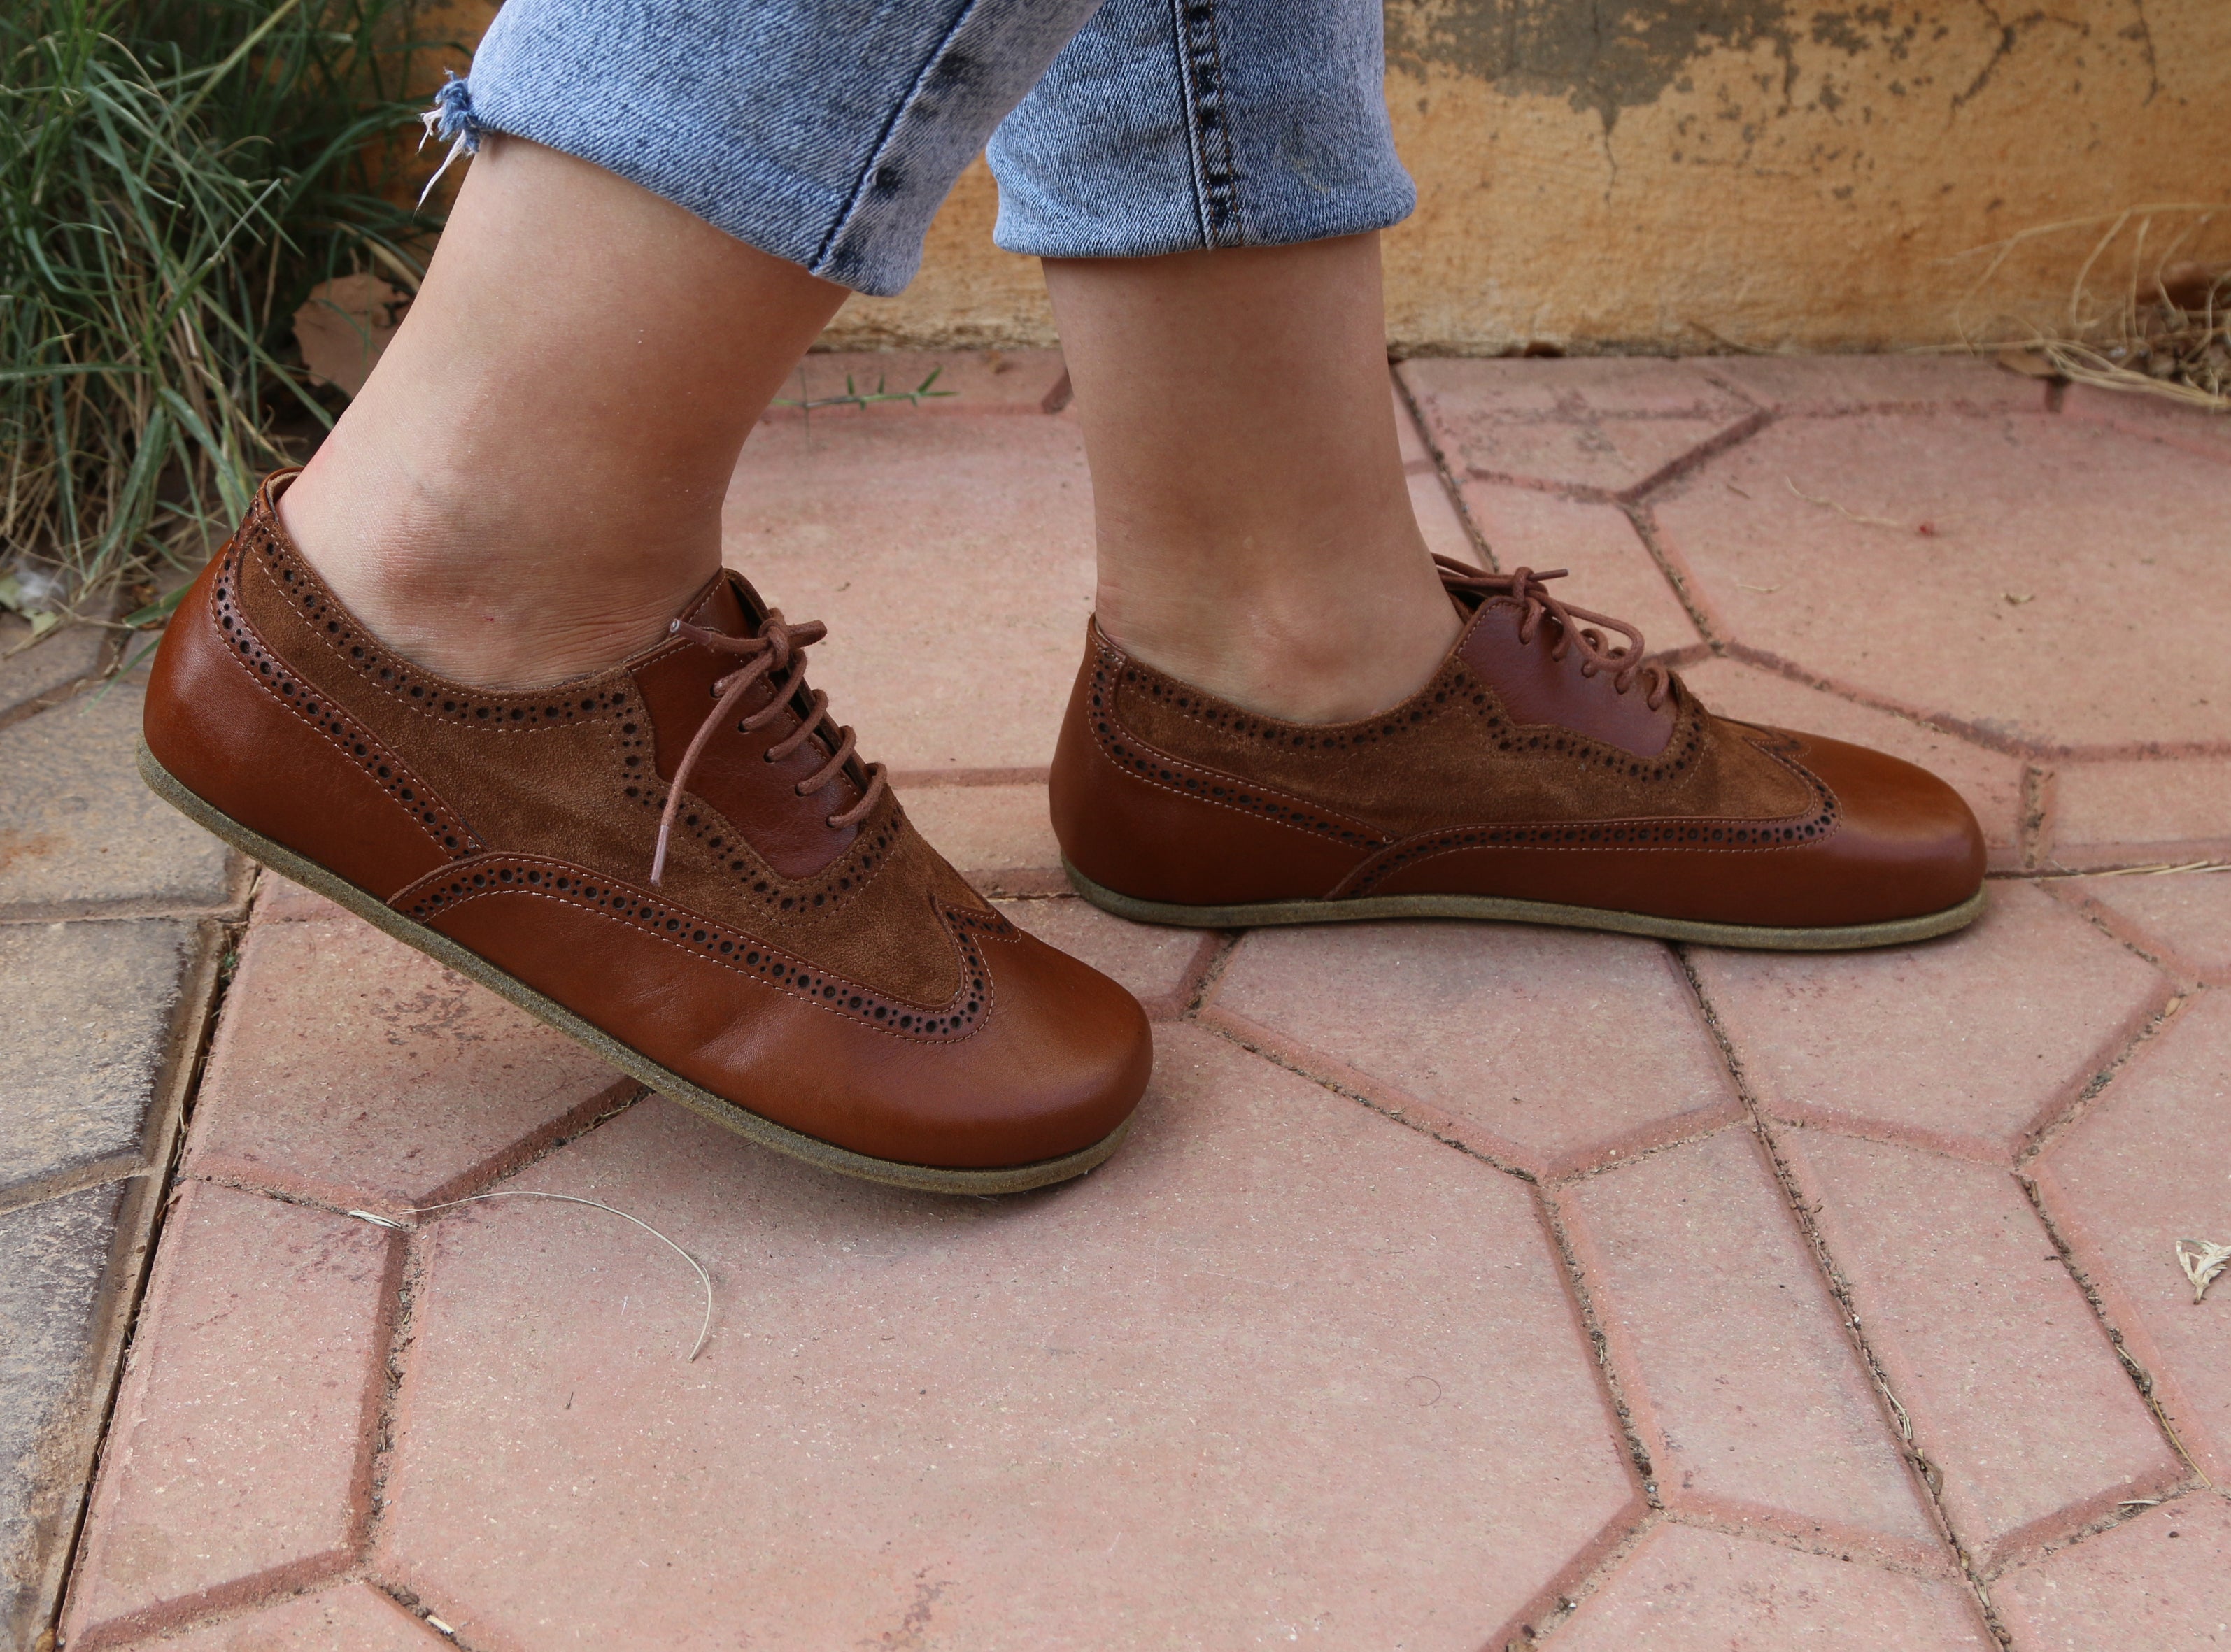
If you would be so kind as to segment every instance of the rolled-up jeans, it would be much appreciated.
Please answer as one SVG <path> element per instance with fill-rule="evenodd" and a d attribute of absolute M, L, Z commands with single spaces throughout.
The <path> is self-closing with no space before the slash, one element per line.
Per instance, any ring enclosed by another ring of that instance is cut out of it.
<path fill-rule="evenodd" d="M 1121 257 L 1303 242 L 1384 229 L 1409 214 L 1416 194 L 1394 152 L 1384 98 L 1381 0 L 506 0 L 453 101 L 472 127 L 511 133 L 591 161 L 678 204 L 753 246 L 870 295 L 898 293 L 915 274 L 928 224 L 960 173 L 986 141 L 1001 202 L 993 238 L 1006 250 L 1048 257 Z"/>

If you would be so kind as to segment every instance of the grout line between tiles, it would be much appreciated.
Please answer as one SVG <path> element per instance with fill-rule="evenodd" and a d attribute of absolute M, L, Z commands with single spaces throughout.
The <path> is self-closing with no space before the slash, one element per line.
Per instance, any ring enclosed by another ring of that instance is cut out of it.
<path fill-rule="evenodd" d="M 173 1047 L 178 1052 L 171 1074 L 156 1087 L 154 1138 L 141 1144 L 146 1167 L 136 1175 L 140 1185 L 125 1197 L 151 1202 L 145 1234 L 128 1265 L 133 1274 L 112 1323 L 120 1327 L 101 1361 L 100 1410 L 65 1544 L 51 1574 L 57 1582 L 44 1632 L 56 1643 L 73 1591 L 93 1500 L 108 1456 L 117 1404 L 138 1336 L 147 1291 L 177 1190 L 178 1173 L 194 1107 L 230 980 L 224 962 L 235 949 L 243 920 L 203 920 L 202 950 L 172 1027 Z"/>
<path fill-rule="evenodd" d="M 1623 504 L 1643 502 L 1669 485 L 1743 443 L 1775 423 L 1776 415 L 1751 403 L 1751 411 L 1672 459 L 1640 481 L 1608 494 L 1614 501 Z"/>
<path fill-rule="evenodd" d="M 1399 370 L 1399 364 L 1389 362 L 1389 378 L 1419 438 L 1431 457 L 1440 487 L 1471 542 L 1483 568 L 1491 573 L 1501 571 L 1492 548 L 1463 498 L 1460 481 L 1445 450 L 1437 439 L 1413 392 Z"/>
<path fill-rule="evenodd" d="M 483 1644 L 470 1638 L 447 1619 L 432 1610 L 416 1591 L 367 1570 L 361 1579 L 368 1588 L 372 1588 L 401 1610 L 427 1625 L 428 1632 L 465 1652 L 483 1652 Z M 438 1629 L 433 1626 L 437 1623 L 443 1626 Z"/>
<path fill-rule="evenodd" d="M 1569 1216 L 1551 1189 L 1537 1185 L 1535 1191 L 1538 1210 L 1562 1269 L 1582 1328 L 1588 1339 L 1606 1399 L 1611 1406 L 1626 1460 L 1648 1507 L 1662 1511 L 1665 1506 L 1657 1483 L 1655 1466 L 1614 1358 L 1612 1340 L 1604 1326 L 1571 1225 L 1577 1216 Z"/>
<path fill-rule="evenodd" d="M 2086 1268 L 2044 1196 L 2044 1190 L 2035 1178 L 2018 1168 L 2015 1181 L 2053 1245 L 2062 1266 L 2084 1296 L 2117 1358 L 2164 1438 L 2200 1487 L 2212 1492 L 2220 1490 L 2183 1439 L 2160 1395 L 2155 1376 L 2129 1345 L 2129 1339 L 2107 1304 L 2105 1290 Z M 2109 1513 L 2040 1546 L 2040 1553 L 2032 1558 L 2135 1519 L 2159 1503 L 2135 1500 L 2117 1503 Z M 2011 1563 L 1996 1567 L 1994 1577 L 2013 1569 Z M 2182 1494 L 2174 1490 L 2158 1501 L 2171 1501 Z"/>
<path fill-rule="evenodd" d="M 417 1300 L 427 1267 L 426 1247 L 430 1242 L 426 1228 L 419 1226 L 398 1231 L 400 1257 L 393 1274 L 393 1294 L 387 1304 L 389 1339 L 380 1365 L 380 1388 L 365 1441 L 365 1513 L 357 1536 L 359 1564 L 370 1566 L 385 1530 L 389 1510 L 388 1485 L 395 1467 L 401 1394 L 408 1370 L 410 1351 L 417 1333 Z"/>
<path fill-rule="evenodd" d="M 1773 1124 L 1750 1086 L 1740 1055 L 1720 1021 L 1685 945 L 1675 946 L 1676 954 L 1731 1079 L 1747 1109 L 1775 1180 L 1839 1310 L 1845 1331 L 1920 1484 L 1924 1501 L 1941 1536 L 1956 1558 L 1961 1576 L 1982 1611 L 1987 1629 L 2004 1648 L 2013 1649 L 2012 1636 L 1992 1603 L 1987 1584 L 1953 1524 L 1943 1494 L 1943 1473 L 1916 1441 L 1910 1416 L 1860 1321 L 1850 1281 L 1834 1256 L 1780 1143 Z"/>
<path fill-rule="evenodd" d="M 1703 640 L 1703 649 L 1707 655 L 1725 654 L 1729 645 L 1686 565 L 1665 545 L 1653 513 L 1647 503 L 1637 502 L 1619 505 L 1630 526 Z"/>
<path fill-rule="evenodd" d="M 1050 765 L 1018 765 L 896 771 L 888 775 L 888 783 L 895 791 L 904 791 L 996 786 L 1043 785 L 1050 782 Z"/>
<path fill-rule="evenodd" d="M 1513 1177 L 1530 1185 L 1539 1185 L 1536 1173 L 1522 1165 L 1504 1160 L 1405 1113 L 1360 1089 L 1303 1066 L 1271 1045 L 1249 1037 L 1245 1031 L 1222 1018 L 1201 1018 L 1190 1013 L 1187 1018 L 1201 1029 L 1222 1038 L 1253 1055 L 1304 1079 L 1390 1121 L 1432 1139 L 1498 1172 Z"/>
<path fill-rule="evenodd" d="M 1490 1639 L 1482 1652 L 1530 1652 L 1555 1636 L 1588 1600 L 1602 1588 L 1640 1546 L 1667 1519 L 1663 1510 L 1644 1502 L 1639 1517 L 1623 1530 L 1600 1532 L 1594 1546 L 1597 1552 L 1568 1574 L 1557 1578 L 1524 1604 Z"/>
<path fill-rule="evenodd" d="M 1879 1570 L 1937 1582 L 1957 1581 L 1943 1558 L 1917 1540 L 1910 1540 L 1912 1550 L 1927 1554 L 1925 1560 L 1914 1554 L 1902 1556 L 1885 1545 L 1892 1541 L 1872 1533 L 1846 1530 L 1833 1537 L 1802 1534 L 1794 1530 L 1780 1529 L 1750 1514 L 1739 1500 L 1720 1500 L 1691 1494 L 1667 1507 L 1666 1518 L 1671 1523 L 1794 1552 L 1867 1565 Z M 1769 1506 L 1762 1513 L 1790 1518 L 1791 1511 Z"/>
<path fill-rule="evenodd" d="M 2141 1025 L 2100 1066 L 2053 1118 L 2032 1128 L 2028 1143 L 2014 1157 L 2013 1168 L 2017 1177 L 2026 1177 L 2029 1167 L 2091 1114 L 2098 1099 L 2133 1062 L 2150 1048 L 2195 996 L 2195 990 L 2172 988 Z"/>
<path fill-rule="evenodd" d="M 2053 834 L 2056 792 L 2054 771 L 2034 762 L 2024 763 L 2021 781 L 2021 815 L 2018 825 L 2017 862 L 2024 871 L 2038 871 L 2047 863 Z"/>

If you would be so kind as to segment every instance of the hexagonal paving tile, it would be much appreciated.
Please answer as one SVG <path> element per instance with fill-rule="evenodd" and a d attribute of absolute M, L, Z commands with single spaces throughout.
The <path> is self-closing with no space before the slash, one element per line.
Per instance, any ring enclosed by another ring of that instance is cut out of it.
<path fill-rule="evenodd" d="M 1047 765 L 1081 655 L 1094 592 L 1094 527 L 1081 436 L 1072 421 L 1045 416 L 912 416 L 784 422 L 759 428 L 746 448 L 726 502 L 724 557 L 792 620 L 824 620 L 831 635 L 810 655 L 809 681 L 830 693 L 835 715 L 859 730 L 862 752 L 900 771 Z"/>
<path fill-rule="evenodd" d="M 1801 956 L 1694 949 L 1691 962 L 1756 1094 L 1770 1112 L 1985 1156 L 2017 1152 L 2061 1113 L 2169 998 L 2167 979 L 2060 902 L 2025 883 L 1994 883 L 1987 914 L 1961 934 L 1911 947 Z"/>
<path fill-rule="evenodd" d="M 2119 1500 L 2158 1496 L 2186 1474 L 2013 1177 L 2001 1169 L 1816 1131 L 1783 1130 L 1779 1145 L 1794 1168 L 1829 1250 L 1849 1282 L 1856 1314 L 1911 1423 L 1915 1444 L 1943 1475 L 1942 1500 L 1956 1534 L 1982 1564 L 1993 1568 L 2111 1512 Z"/>
<path fill-rule="evenodd" d="M 100 663 L 106 632 L 91 624 L 72 625 L 53 632 L 36 646 L 30 645 L 30 625 L 18 615 L 10 612 L 0 615 L 0 714 L 62 688 L 94 670 Z"/>
<path fill-rule="evenodd" d="M 128 1173 L 147 1147 L 152 1108 L 169 1089 L 176 1062 L 193 1054 L 178 1048 L 182 1019 L 191 1019 L 199 1003 L 182 1006 L 212 938 L 191 922 L 151 919 L 118 922 L 0 926 L 0 1022 L 10 1032 L 0 1049 L 0 1200 L 13 1204 L 46 1187 Z"/>
<path fill-rule="evenodd" d="M 638 1087 L 573 1041 L 372 926 L 348 918 L 259 923 L 250 927 L 200 1091 L 185 1165 L 191 1173 L 398 1216 L 411 1207 L 455 1196 L 631 1095 Z"/>
<path fill-rule="evenodd" d="M 184 1616 L 328 1578 L 350 1564 L 368 1510 L 369 1433 L 385 1353 L 391 1235 L 359 1221 L 231 1190 L 190 1183 L 170 1216 L 119 1397 L 64 1623 L 67 1643 L 88 1647 L 164 1627 Z"/>
<path fill-rule="evenodd" d="M 2231 868 L 2210 872 L 2108 876 L 2067 881 L 2062 891 L 2103 912 L 2114 927 L 2172 966 L 2222 984 L 2231 981 Z"/>
<path fill-rule="evenodd" d="M 1484 1152 L 1553 1175 L 1738 1117 L 1740 1107 L 1673 958 L 1661 944 L 1632 938 L 1520 926 L 1432 923 L 1353 924 L 1258 932 L 1244 939 L 1216 988 L 1212 1013 L 1269 1042 L 1300 1064 L 1378 1092 L 1391 1107 Z"/>
<path fill-rule="evenodd" d="M 2231 653 L 2171 646 L 2146 616 L 2174 612 L 2187 636 L 2231 633 L 2231 585 L 2217 576 L 2224 479 L 2182 452 L 2094 425 L 2047 416 L 1884 416 L 1778 423 L 1673 484 L 1652 504 L 1663 539 L 1694 576 L 1720 633 L 1838 682 L 2010 739 L 2047 747 L 2221 740 L 2231 701 Z"/>
<path fill-rule="evenodd" d="M 87 692 L 0 730 L 0 915 L 16 919 L 69 916 L 81 913 L 127 913 L 230 910 L 245 893 L 245 874 L 223 844 L 149 791 L 134 770 L 133 755 L 141 721 L 142 689 L 126 680 L 97 695 Z"/>
<path fill-rule="evenodd" d="M 1092 965 L 1130 991 L 1152 1016 L 1167 1019 L 1187 1008 L 1200 975 L 1223 939 L 1217 934 L 1128 922 L 1073 897 L 996 903 L 1012 920 L 1042 939 Z"/>
<path fill-rule="evenodd" d="M 1618 1347 L 1629 1351 L 1640 1383 L 1628 1396 L 1652 1429 L 1652 1460 L 1661 1493 L 1672 1504 L 1706 1507 L 1714 1517 L 1779 1529 L 1814 1544 L 1865 1542 L 1906 1564 L 1943 1565 L 1946 1556 L 1873 1391 L 1840 1327 L 1840 1317 L 1750 1132 L 1736 1127 L 1575 1183 L 1560 1197 L 1587 1255 L 1596 1309 Z"/>
<path fill-rule="evenodd" d="M 1440 476 L 1439 467 L 1405 398 L 1397 388 L 1392 399 L 1400 449 L 1413 510 L 1422 535 L 1430 551 L 1468 565 L 1480 565 L 1482 556 Z"/>
<path fill-rule="evenodd" d="M 1628 358 L 1562 360 L 1414 359 L 1400 368 L 1438 445 L 1461 476 L 1568 487 L 1597 497 L 1638 493 L 1704 446 L 1725 436 L 1758 413 L 1743 397 L 1712 380 L 1697 364 Z"/>
<path fill-rule="evenodd" d="M 109 1371 L 105 1367 L 123 1343 L 130 1308 L 106 1277 L 115 1265 L 119 1227 L 133 1222 L 125 1207 L 129 1183 L 111 1183 L 0 1212 L 0 1634 L 10 1648 L 34 1647 L 65 1571 L 81 1492 L 100 1442 Z"/>
<path fill-rule="evenodd" d="M 1710 708 L 1726 716 L 1808 732 L 1879 750 L 1924 767 L 1954 786 L 1969 803 L 1985 834 L 1993 870 L 2009 869 L 2019 864 L 2025 765 L 2021 758 L 1995 751 L 1937 728 L 1731 659 L 1717 658 L 1684 668 L 1681 674 Z"/>
<path fill-rule="evenodd" d="M 2057 765 L 2053 777 L 2047 865 L 2075 868 L 2187 862 L 2197 860 L 2231 860 L 2231 758 L 2189 757 L 2172 760 L 2142 759 Z"/>
<path fill-rule="evenodd" d="M 336 920 L 354 916 L 336 903 L 267 868 L 258 868 L 251 914 L 252 921 L 268 922 L 319 920 Z"/>
<path fill-rule="evenodd" d="M 2225 1320 L 2226 1287 L 2219 1285 L 2199 1307 L 2176 1260 L 2177 1242 L 2187 1237 L 2231 1244 L 2231 991 L 2217 989 L 2201 993 L 2118 1076 L 2087 1116 L 2041 1158 L 2037 1169 L 2047 1206 L 2078 1246 L 2082 1263 L 2110 1296 L 2110 1309 L 2126 1333 L 2143 1339 L 2141 1358 L 2165 1384 L 2164 1400 L 2188 1445 L 2231 1477 L 2231 1322 Z"/>
<path fill-rule="evenodd" d="M 1993 1583 L 1993 1599 L 2014 1636 L 2015 1652 L 2095 1652 L 2096 1649 L 2125 1647 L 2153 1652 L 2195 1652 L 2231 1646 L 2231 1507 L 2221 1494 L 2199 1492 L 2152 1509 Z"/>
<path fill-rule="evenodd" d="M 693 1280 L 649 1237 L 603 1214 L 520 1199 L 441 1217 L 430 1237 L 378 1564 L 476 1644 L 588 1647 L 844 1646 L 916 1638 L 984 1649 L 1250 1643 L 1291 1637 L 1472 1649 L 1630 1507 L 1630 1481 L 1555 1261 L 1523 1185 L 1198 1031 L 1165 1032 L 1153 1094 L 1126 1150 L 1069 1189 L 1007 1201 L 935 1200 L 825 1178 L 650 1101 L 540 1164 L 533 1184 L 599 1197 L 650 1221 L 707 1261 L 720 1287 L 714 1339 L 695 1365 L 683 1363 L 701 1313 Z"/>
<path fill-rule="evenodd" d="M 1464 484 L 1464 500 L 1503 570 L 1566 568 L 1569 575 L 1549 587 L 1560 601 L 1626 621 L 1643 631 L 1646 652 L 1657 655 L 1693 647 L 1700 641 L 1693 622 L 1625 513 L 1615 506 L 1579 502 L 1529 488 L 1473 481 Z M 1613 645 L 1624 647 L 1624 638 L 1611 633 Z"/>
<path fill-rule="evenodd" d="M 1955 1582 L 1919 1578 L 1676 1525 L 1659 1526 L 1549 1642 L 1562 1652 L 1784 1652 L 1801 1646 L 1809 1652 L 1990 1652 L 1996 1647 L 1967 1592 Z"/>
<path fill-rule="evenodd" d="M 1038 778 L 1025 784 L 901 787 L 902 801 L 919 831 L 979 889 L 992 894 L 1037 894 L 1066 892 L 1069 886 L 1060 869 L 1062 855 L 1049 818 L 1046 785 Z"/>

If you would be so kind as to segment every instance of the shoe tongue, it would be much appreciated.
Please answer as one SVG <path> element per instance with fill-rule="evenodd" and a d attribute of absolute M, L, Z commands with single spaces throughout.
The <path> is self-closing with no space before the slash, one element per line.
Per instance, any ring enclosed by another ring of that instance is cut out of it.
<path fill-rule="evenodd" d="M 703 629 L 731 636 L 746 636 L 755 634 L 769 610 L 747 580 L 732 570 L 722 569 L 680 610 L 682 620 Z"/>

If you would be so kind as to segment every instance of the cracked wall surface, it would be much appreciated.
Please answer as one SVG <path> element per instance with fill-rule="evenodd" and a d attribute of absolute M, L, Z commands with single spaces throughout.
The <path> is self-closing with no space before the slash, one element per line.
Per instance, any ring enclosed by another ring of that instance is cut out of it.
<path fill-rule="evenodd" d="M 1418 213 L 1387 238 L 1389 333 L 1397 351 L 1491 352 L 1542 344 L 1572 351 L 1872 350 L 1950 342 L 1959 332 L 2057 320 L 2103 224 L 2037 237 L 1970 299 L 1993 242 L 2046 224 L 2150 203 L 2227 202 L 2225 175 L 2203 138 L 2231 116 L 2231 10 L 2216 0 L 2061 0 L 2060 3 L 1798 4 L 1787 0 L 1393 0 L 1387 7 L 1388 94 L 1399 146 L 1420 189 Z M 996 192 L 980 166 L 967 176 L 937 224 L 922 277 L 900 299 L 851 303 L 837 329 L 859 342 L 1051 339 L 1037 270 L 989 247 Z M 2223 231 L 2204 229 L 2184 250 L 2231 256 Z M 2167 214 L 2148 241 L 2157 252 L 2192 218 Z"/>

